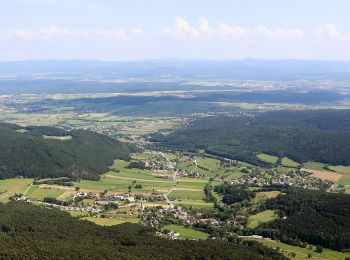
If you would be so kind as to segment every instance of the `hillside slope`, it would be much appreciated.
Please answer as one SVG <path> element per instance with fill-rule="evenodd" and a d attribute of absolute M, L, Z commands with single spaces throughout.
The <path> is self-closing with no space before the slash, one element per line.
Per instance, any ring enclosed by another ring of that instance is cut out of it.
<path fill-rule="evenodd" d="M 26 203 L 12 203 L 0 204 L 0 259 L 7 259 L 286 259 L 285 257 L 273 250 L 254 243 L 245 245 L 213 240 L 207 241 L 174 241 L 157 237 L 152 228 L 134 224 L 125 224 L 109 227 L 98 226 L 90 222 L 79 220 L 58 209 L 46 209 Z"/>
<path fill-rule="evenodd" d="M 109 165 L 112 165 L 114 159 L 121 159 L 128 160 L 130 152 L 135 148 L 128 145 L 90 131 L 76 130 L 70 132 L 60 129 L 48 127 L 31 127 L 23 128 L 19 126 L 10 124 L 0 124 L 0 179 L 2 179 L 19 176 L 39 178 L 52 177 L 71 177 L 83 179 L 98 179 L 100 174 L 107 171 Z"/>
<path fill-rule="evenodd" d="M 316 161 L 334 165 L 350 165 L 350 159 L 348 155 L 350 154 L 350 110 L 341 111 L 335 110 L 320 111 L 283 111 L 263 113 L 253 117 L 244 116 L 238 117 L 220 116 L 203 118 L 193 121 L 188 127 L 180 129 L 169 135 L 154 135 L 151 139 L 159 147 L 190 150 L 204 150 L 208 153 L 248 162 L 258 165 L 265 164 L 255 156 L 259 153 L 265 153 L 281 157 L 287 156 L 292 159 L 300 163 L 311 161 Z"/>

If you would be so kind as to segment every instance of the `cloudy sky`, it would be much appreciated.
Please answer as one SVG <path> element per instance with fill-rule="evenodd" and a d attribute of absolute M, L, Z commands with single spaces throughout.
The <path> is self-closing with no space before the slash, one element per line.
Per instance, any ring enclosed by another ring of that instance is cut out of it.
<path fill-rule="evenodd" d="M 303 59 L 350 59 L 350 0 L 344 0 L 139 0 L 0 0 L 0 60 L 57 59 L 75 59 L 130 60 L 172 58 L 232 59 L 253 58 L 280 59 L 284 58 Z"/>

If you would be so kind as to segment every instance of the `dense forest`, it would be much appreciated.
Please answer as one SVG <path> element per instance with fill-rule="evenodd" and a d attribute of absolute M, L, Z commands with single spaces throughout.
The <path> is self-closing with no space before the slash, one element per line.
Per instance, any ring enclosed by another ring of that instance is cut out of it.
<path fill-rule="evenodd" d="M 222 156 L 259 165 L 265 164 L 255 156 L 259 153 L 265 153 L 281 157 L 287 156 L 291 159 L 301 163 L 309 161 L 316 161 L 334 165 L 350 165 L 350 123 L 350 111 L 320 110 L 316 111 L 282 111 L 261 113 L 251 116 L 219 116 L 202 118 L 191 122 L 189 126 L 177 130 L 173 133 L 168 135 L 155 134 L 151 136 L 151 140 L 160 148 L 185 150 L 189 151 L 204 150 L 210 154 Z"/>
<path fill-rule="evenodd" d="M 250 199 L 255 197 L 255 193 L 246 189 L 243 188 L 245 187 L 240 186 L 236 186 L 228 184 L 225 184 L 221 185 L 215 186 L 214 191 L 219 194 L 223 195 L 223 197 L 222 202 L 228 205 L 232 204 L 246 200 L 250 200 Z"/>
<path fill-rule="evenodd" d="M 4 179 L 18 176 L 39 178 L 50 177 L 71 177 L 77 179 L 90 179 L 97 180 L 100 174 L 108 170 L 108 166 L 112 164 L 114 159 L 123 159 L 128 160 L 131 151 L 136 149 L 131 146 L 93 132 L 81 130 L 67 131 L 60 129 L 49 127 L 29 127 L 23 128 L 17 125 L 9 124 L 0 124 L 0 179 Z"/>
<path fill-rule="evenodd" d="M 90 222 L 79 220 L 60 210 L 43 208 L 25 203 L 11 202 L 7 204 L 0 204 L 0 259 L 24 259 L 28 258 L 43 259 L 255 259 L 286 259 L 284 256 L 273 250 L 252 242 L 244 242 L 240 245 L 217 240 L 199 241 L 174 241 L 157 237 L 152 228 L 134 224 L 125 224 L 109 227 L 98 226 Z"/>
<path fill-rule="evenodd" d="M 271 222 L 262 225 L 258 227 L 258 232 L 267 237 L 280 240 L 284 242 L 297 245 L 302 246 L 304 241 L 311 244 L 318 245 L 340 251 L 350 249 L 350 195 L 342 194 L 336 194 L 318 191 L 294 190 L 289 190 L 286 194 L 282 194 L 275 198 L 267 201 L 265 205 L 266 209 L 278 210 L 281 218 Z"/>

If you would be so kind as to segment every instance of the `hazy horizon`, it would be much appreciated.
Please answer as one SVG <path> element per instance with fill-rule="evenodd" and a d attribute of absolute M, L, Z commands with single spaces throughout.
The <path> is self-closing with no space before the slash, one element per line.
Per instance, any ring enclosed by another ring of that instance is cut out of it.
<path fill-rule="evenodd" d="M 50 1 L 36 0 L 3 0 L 0 19 L 0 61 L 39 60 L 85 60 L 126 61 L 172 59 L 239 60 L 247 58 L 262 59 L 333 60 L 350 60 L 350 24 L 347 11 L 350 7 L 350 2 L 343 0 L 306 1 L 296 0 L 279 1 L 275 0 L 262 1 L 250 0 L 244 2 L 223 0 L 214 2 L 206 0 L 178 1 L 144 0 L 117 1 L 103 0 Z"/>

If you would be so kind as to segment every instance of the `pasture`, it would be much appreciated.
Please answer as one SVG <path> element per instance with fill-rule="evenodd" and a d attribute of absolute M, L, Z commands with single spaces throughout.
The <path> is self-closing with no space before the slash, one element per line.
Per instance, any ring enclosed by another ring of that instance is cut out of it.
<path fill-rule="evenodd" d="M 347 258 L 345 257 L 350 257 L 350 253 L 344 253 L 324 248 L 322 253 L 316 253 L 315 251 L 316 247 L 312 245 L 310 250 L 310 245 L 309 245 L 305 248 L 290 245 L 286 244 L 276 241 L 272 240 L 268 240 L 254 239 L 249 238 L 246 240 L 254 240 L 268 247 L 270 247 L 275 248 L 273 249 L 279 248 L 280 252 L 286 256 L 292 259 L 301 260 L 308 259 L 308 257 L 309 253 L 312 257 L 311 259 L 323 260 L 328 259 L 339 260 L 343 260 Z M 292 257 L 293 253 L 295 253 L 295 257 Z"/>
<path fill-rule="evenodd" d="M 210 235 L 204 232 L 181 226 L 175 225 L 168 225 L 163 227 L 163 230 L 170 230 L 180 234 L 179 235 L 178 238 L 180 239 L 199 240 L 206 240 L 209 236 Z"/>
<path fill-rule="evenodd" d="M 328 166 L 329 169 L 333 171 L 346 174 L 350 174 L 350 166 L 343 166 L 340 165 L 336 166 Z"/>
<path fill-rule="evenodd" d="M 113 218 L 103 218 L 89 217 L 85 217 L 81 219 L 86 220 L 94 223 L 98 225 L 105 226 L 110 226 L 117 225 L 125 223 L 139 223 L 140 219 L 135 216 L 132 215 L 118 214 L 117 217 Z"/>
<path fill-rule="evenodd" d="M 311 174 L 311 176 L 316 178 L 321 179 L 333 181 L 335 182 L 340 179 L 342 175 L 341 174 L 330 171 L 322 170 L 315 170 L 303 168 L 301 170 L 310 174 Z"/>
<path fill-rule="evenodd" d="M 278 161 L 278 157 L 262 153 L 258 154 L 257 153 L 256 157 L 261 160 L 270 164 L 274 164 Z"/>
<path fill-rule="evenodd" d="M 249 216 L 248 221 L 247 227 L 252 229 L 263 223 L 265 223 L 273 220 L 277 217 L 274 211 L 270 210 L 267 210 L 260 212 L 255 215 L 253 215 Z"/>
<path fill-rule="evenodd" d="M 341 185 L 349 186 L 350 184 L 350 174 L 343 174 L 340 179 L 336 182 L 336 184 Z"/>
<path fill-rule="evenodd" d="M 267 191 L 263 192 L 256 192 L 256 196 L 252 199 L 252 203 L 256 204 L 261 203 L 262 203 L 268 199 L 277 197 L 280 193 L 280 191 Z"/>
<path fill-rule="evenodd" d="M 323 163 L 310 161 L 311 162 L 307 162 L 303 164 L 304 168 L 308 169 L 317 170 L 324 170 L 324 167 L 327 166 Z"/>
<path fill-rule="evenodd" d="M 299 166 L 299 163 L 296 162 L 292 160 L 287 157 L 283 157 L 281 161 L 282 166 L 288 167 L 295 168 Z"/>
<path fill-rule="evenodd" d="M 168 196 L 170 200 L 201 200 L 205 198 L 204 192 L 200 190 L 173 190 Z"/>
<path fill-rule="evenodd" d="M 53 198 L 57 199 L 60 196 L 65 192 L 64 190 L 56 189 L 44 188 L 40 188 L 35 185 L 32 185 L 26 194 L 26 198 L 27 197 L 31 199 L 43 200 L 45 198 Z"/>
<path fill-rule="evenodd" d="M 33 179 L 21 178 L 16 178 L 12 179 L 0 180 L 0 202 L 7 202 L 11 196 L 13 196 L 15 193 L 20 194 L 24 194 L 27 189 L 31 184 L 34 180 Z"/>
<path fill-rule="evenodd" d="M 174 181 L 165 174 L 163 176 L 160 174 L 156 174 L 152 171 L 132 168 L 128 169 L 128 162 L 120 160 L 116 160 L 111 168 L 111 171 L 104 174 L 99 181 L 95 181 L 83 180 L 73 184 L 83 190 L 88 191 L 100 192 L 105 190 L 113 192 L 118 192 L 122 193 L 129 192 L 130 189 L 132 194 L 140 194 L 151 195 L 151 193 L 156 192 L 164 193 L 170 190 L 174 183 Z M 142 185 L 142 188 L 138 189 L 135 188 L 136 184 Z"/>

